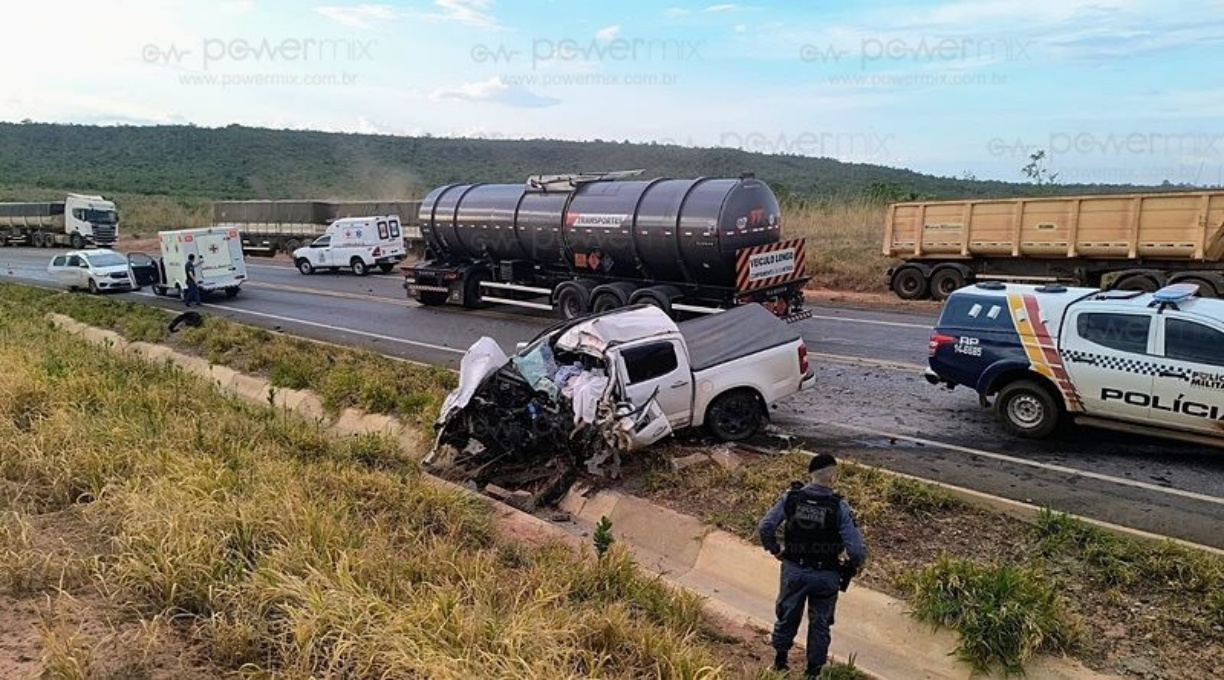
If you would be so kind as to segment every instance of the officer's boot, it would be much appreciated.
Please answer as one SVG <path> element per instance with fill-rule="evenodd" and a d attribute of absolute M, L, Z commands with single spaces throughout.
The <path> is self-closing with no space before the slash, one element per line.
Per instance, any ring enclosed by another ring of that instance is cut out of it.
<path fill-rule="evenodd" d="M 817 680 L 821 674 L 823 666 L 816 666 L 808 665 L 805 671 L 804 680 Z"/>
<path fill-rule="evenodd" d="M 776 650 L 773 668 L 776 671 L 785 671 L 789 670 L 788 659 L 788 655 L 787 651 Z"/>

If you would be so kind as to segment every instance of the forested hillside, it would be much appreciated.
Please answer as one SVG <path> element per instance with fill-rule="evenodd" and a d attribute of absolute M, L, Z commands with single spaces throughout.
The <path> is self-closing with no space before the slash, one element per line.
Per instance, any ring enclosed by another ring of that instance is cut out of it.
<path fill-rule="evenodd" d="M 216 129 L 187 126 L 96 126 L 31 123 L 0 123 L 0 189 L 86 191 L 194 198 L 412 198 L 434 186 L 452 182 L 518 182 L 531 174 L 644 168 L 646 176 L 734 176 L 749 170 L 775 187 L 780 194 L 834 198 L 867 194 L 886 200 L 914 197 L 946 198 L 1026 195 L 1051 188 L 1024 184 L 936 177 L 906 170 L 796 155 L 768 155 L 732 149 L 701 149 L 670 145 L 546 140 L 493 140 L 349 134 L 252 128 L 234 125 Z M 1117 187 L 1070 185 L 1056 188 L 1060 192 L 1117 191 Z"/>

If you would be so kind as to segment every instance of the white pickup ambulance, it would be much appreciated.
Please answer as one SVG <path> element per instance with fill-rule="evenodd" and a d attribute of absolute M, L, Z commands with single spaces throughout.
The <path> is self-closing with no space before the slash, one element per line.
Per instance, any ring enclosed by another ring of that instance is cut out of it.
<path fill-rule="evenodd" d="M 1063 421 L 1224 447 L 1224 300 L 1197 297 L 1197 284 L 1174 284 L 1154 293 L 1008 284 L 989 282 L 957 290 L 948 298 L 930 341 L 928 382 L 950 386 L 965 385 L 977 391 L 984 406 L 994 399 L 994 408 L 1005 430 L 1016 436 L 1035 438 L 1047 436 Z"/>
<path fill-rule="evenodd" d="M 296 249 L 292 254 L 296 268 L 304 275 L 309 275 L 321 269 L 336 270 L 348 267 L 355 275 L 364 276 L 376 265 L 383 273 L 389 273 L 406 255 L 399 217 L 394 215 L 338 219 L 329 226 L 324 234 L 307 246 Z"/>

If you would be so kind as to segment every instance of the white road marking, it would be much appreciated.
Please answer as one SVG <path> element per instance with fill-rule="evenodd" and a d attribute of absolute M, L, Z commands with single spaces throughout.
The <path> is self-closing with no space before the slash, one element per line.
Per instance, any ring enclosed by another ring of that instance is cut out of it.
<path fill-rule="evenodd" d="M 865 434 L 899 440 L 1020 465 L 1144 490 L 1224 506 L 1224 498 L 1182 490 L 1130 479 L 1115 477 L 1103 474 L 1055 464 L 1045 463 L 923 438 L 897 434 L 865 427 L 827 421 L 823 424 Z"/>
<path fill-rule="evenodd" d="M 202 303 L 203 307 L 229 312 L 308 326 L 396 343 L 419 347 L 461 355 L 465 355 L 467 351 L 425 342 L 405 339 L 312 321 L 262 312 L 208 303 Z M 154 298 L 153 294 L 141 292 L 137 295 Z"/>

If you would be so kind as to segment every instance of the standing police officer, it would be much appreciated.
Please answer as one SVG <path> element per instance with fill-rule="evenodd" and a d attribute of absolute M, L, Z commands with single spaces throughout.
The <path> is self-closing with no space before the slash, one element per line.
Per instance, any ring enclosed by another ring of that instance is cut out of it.
<path fill-rule="evenodd" d="M 776 605 L 776 621 L 770 641 L 776 653 L 774 670 L 788 670 L 788 654 L 801 623 L 805 603 L 808 611 L 807 662 L 806 677 L 816 678 L 827 660 L 831 626 L 839 590 L 844 592 L 866 556 L 862 537 L 855 524 L 851 507 L 831 489 L 836 480 L 836 460 L 828 454 L 817 454 L 809 462 L 810 484 L 795 482 L 759 522 L 759 534 L 762 546 L 781 561 L 780 590 Z M 778 526 L 783 526 L 782 545 L 778 540 Z M 841 561 L 843 551 L 848 559 Z"/>

